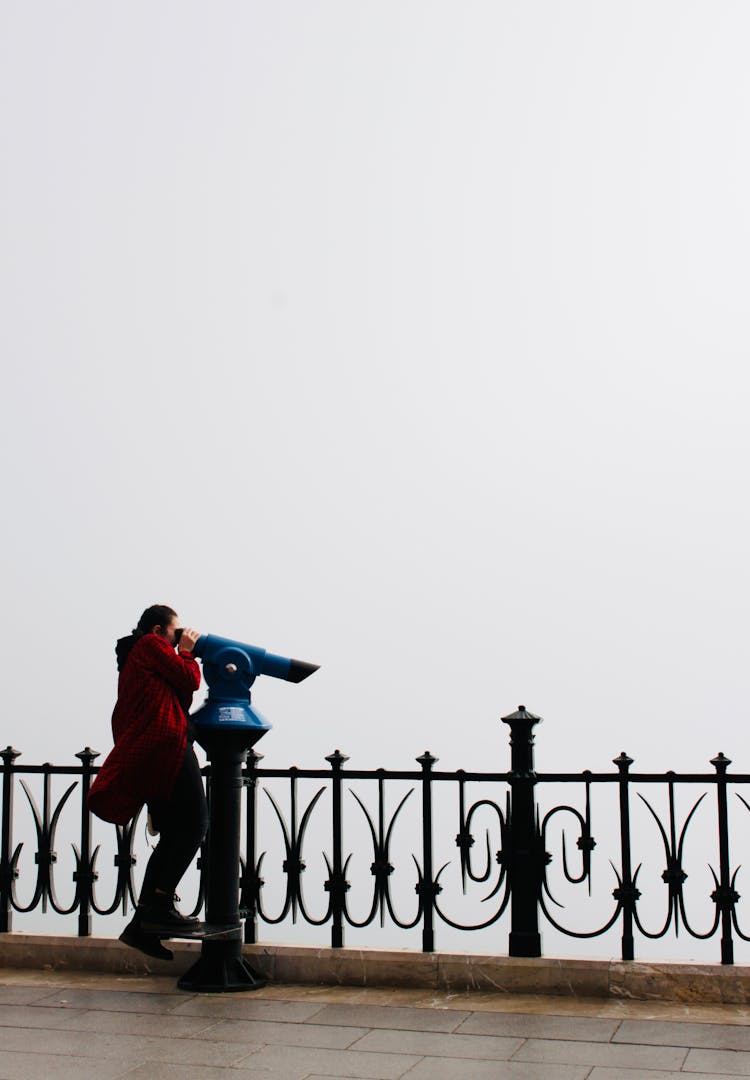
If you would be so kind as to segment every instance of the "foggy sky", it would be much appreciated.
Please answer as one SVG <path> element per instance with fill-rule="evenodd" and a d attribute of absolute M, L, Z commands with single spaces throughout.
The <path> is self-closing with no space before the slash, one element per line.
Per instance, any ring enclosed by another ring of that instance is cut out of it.
<path fill-rule="evenodd" d="M 241 2 L 5 3 L 0 6 L 0 306 L 2 485 L 2 736 L 32 760 L 68 761 L 85 743 L 106 752 L 115 690 L 114 643 L 152 602 L 173 604 L 184 622 L 322 665 L 300 687 L 259 681 L 253 698 L 275 726 L 261 746 L 268 764 L 312 766 L 338 746 L 360 767 L 405 767 L 428 747 L 447 767 L 506 768 L 506 732 L 497 720 L 522 702 L 546 718 L 537 740 L 541 768 L 603 768 L 624 748 L 642 768 L 702 768 L 721 749 L 748 771 L 748 394 L 750 7 L 738 2 L 343 0 Z"/>

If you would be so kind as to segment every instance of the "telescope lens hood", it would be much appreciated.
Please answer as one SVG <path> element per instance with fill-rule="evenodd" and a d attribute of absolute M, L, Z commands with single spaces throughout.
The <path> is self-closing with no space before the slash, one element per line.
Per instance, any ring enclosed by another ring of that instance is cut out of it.
<path fill-rule="evenodd" d="M 299 683 L 319 669 L 319 665 L 312 664 L 307 662 L 291 659 L 289 671 L 286 677 L 287 681 L 295 683 Z"/>

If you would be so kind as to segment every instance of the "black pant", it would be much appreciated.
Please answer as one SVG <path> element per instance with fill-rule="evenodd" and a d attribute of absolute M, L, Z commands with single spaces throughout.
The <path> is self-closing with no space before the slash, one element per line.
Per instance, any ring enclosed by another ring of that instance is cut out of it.
<path fill-rule="evenodd" d="M 172 898 L 178 884 L 198 850 L 208 828 L 208 810 L 199 765 L 190 742 L 186 746 L 185 755 L 170 799 L 150 801 L 148 808 L 154 825 L 160 832 L 159 841 L 150 858 L 145 871 L 140 897 L 140 904 L 151 903 L 156 889 Z"/>

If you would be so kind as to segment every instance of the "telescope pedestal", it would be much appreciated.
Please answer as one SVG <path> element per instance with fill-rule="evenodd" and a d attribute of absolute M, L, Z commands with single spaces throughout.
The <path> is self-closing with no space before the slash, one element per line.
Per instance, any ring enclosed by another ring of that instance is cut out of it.
<path fill-rule="evenodd" d="M 206 902 L 206 924 L 216 931 L 221 930 L 221 936 L 205 937 L 202 942 L 200 959 L 178 980 L 178 988 L 194 992 L 235 992 L 259 989 L 267 983 L 265 977 L 255 971 L 242 956 L 242 930 L 239 912 L 240 822 L 241 818 L 242 770 L 249 748 L 263 732 L 225 732 L 199 732 L 198 740 L 207 752 L 211 763 L 210 806 Z"/>
<path fill-rule="evenodd" d="M 201 956 L 191 968 L 178 980 L 178 988 L 192 992 L 211 993 L 250 991 L 261 988 L 266 985 L 267 980 L 253 969 L 241 954 L 241 933 L 236 941 L 217 941 L 210 938 L 203 939 Z"/>

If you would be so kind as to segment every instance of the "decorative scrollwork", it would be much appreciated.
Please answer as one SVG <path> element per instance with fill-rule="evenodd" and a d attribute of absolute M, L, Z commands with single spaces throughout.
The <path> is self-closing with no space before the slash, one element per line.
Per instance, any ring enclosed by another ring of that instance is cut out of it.
<path fill-rule="evenodd" d="M 296 773 L 291 776 L 291 823 L 289 827 L 277 802 L 268 790 L 263 789 L 273 808 L 282 831 L 286 856 L 282 864 L 282 869 L 286 876 L 286 894 L 280 914 L 274 917 L 267 914 L 262 907 L 261 894 L 261 884 L 257 886 L 256 902 L 259 915 L 269 924 L 277 924 L 284 921 L 291 910 L 293 920 L 297 919 L 298 909 L 305 921 L 313 925 L 323 925 L 330 916 L 330 905 L 325 915 L 318 919 L 311 916 L 305 907 L 302 891 L 301 878 L 306 866 L 302 854 L 306 831 L 314 808 L 325 791 L 325 787 L 319 788 L 304 811 L 301 820 L 297 824 L 297 800 Z M 262 882 L 260 871 L 266 852 L 260 854 L 256 864 L 255 873 L 258 882 Z"/>
<path fill-rule="evenodd" d="M 386 911 L 397 926 L 403 929 L 410 929 L 418 923 L 421 917 L 421 903 L 413 920 L 401 920 L 395 911 L 390 891 L 390 878 L 395 868 L 390 859 L 390 851 L 394 827 L 403 808 L 413 793 L 413 788 L 406 792 L 399 802 L 386 827 L 385 822 L 385 808 L 384 779 L 382 775 L 378 779 L 378 822 L 377 829 L 371 815 L 360 796 L 350 788 L 350 793 L 362 811 L 368 825 L 373 849 L 373 860 L 369 869 L 374 879 L 373 895 L 370 910 L 363 920 L 358 920 L 353 917 L 345 906 L 344 913 L 347 922 L 354 927 L 363 927 L 371 924 L 377 912 L 379 916 L 381 928 L 384 924 Z"/>
<path fill-rule="evenodd" d="M 137 861 L 133 849 L 137 826 L 141 815 L 141 811 L 124 826 L 115 825 L 116 850 L 113 859 L 117 874 L 113 898 L 109 904 L 101 905 L 97 902 L 96 891 L 92 886 L 91 895 L 91 908 L 97 915 L 111 915 L 119 906 L 125 915 L 130 907 L 136 907 L 136 892 L 133 877 L 133 868 Z M 100 850 L 98 846 L 93 853 L 92 864 L 94 864 Z"/>
<path fill-rule="evenodd" d="M 706 795 L 702 793 L 695 801 L 686 817 L 677 837 L 677 826 L 675 808 L 674 781 L 668 782 L 669 815 L 668 832 L 651 804 L 640 792 L 639 797 L 648 810 L 657 826 L 663 845 L 666 867 L 660 876 L 668 888 L 667 911 L 662 928 L 651 932 L 644 925 L 634 904 L 633 910 L 635 924 L 644 936 L 651 939 L 657 939 L 666 935 L 674 922 L 675 935 L 679 934 L 680 921 L 690 935 L 698 939 L 709 937 L 715 932 L 718 921 L 714 921 L 713 927 L 706 932 L 697 931 L 691 924 L 686 916 L 683 886 L 688 877 L 683 864 L 684 845 L 689 826 Z"/>
<path fill-rule="evenodd" d="M 504 812 L 494 800 L 485 797 L 475 800 L 466 811 L 466 780 L 464 770 L 458 770 L 459 829 L 454 842 L 459 849 L 462 889 L 463 895 L 467 894 L 468 881 L 482 885 L 490 879 L 494 865 L 500 868 L 491 890 L 481 899 L 482 904 L 489 902 L 505 887 L 496 910 L 481 922 L 468 924 L 449 917 L 441 905 L 434 899 L 434 907 L 441 920 L 453 929 L 464 930 L 478 930 L 487 928 L 497 922 L 505 911 L 510 899 L 510 879 L 507 867 L 507 855 L 509 843 L 510 797 L 507 793 Z M 500 834 L 500 847 L 492 858 L 489 827 L 485 827 L 483 848 L 485 865 L 481 871 L 475 869 L 472 861 L 475 839 L 472 830 L 474 816 L 485 807 L 497 818 Z M 437 875 L 436 881 L 447 867 L 446 863 Z"/>
<path fill-rule="evenodd" d="M 25 781 L 20 782 L 32 812 L 36 836 L 36 851 L 34 859 L 38 869 L 32 898 L 28 905 L 19 904 L 13 892 L 13 907 L 19 912 L 26 912 L 32 910 L 41 902 L 42 913 L 46 913 L 48 904 L 59 914 L 68 914 L 76 908 L 76 898 L 70 907 L 64 908 L 57 900 L 52 869 L 57 860 L 55 848 L 55 837 L 61 813 L 77 784 L 73 783 L 67 788 L 50 817 L 50 772 L 44 772 L 43 807 L 41 812 Z M 15 851 L 12 861 L 12 868 L 17 871 L 17 865 L 23 843 L 19 843 Z M 16 872 L 13 881 L 18 876 Z"/>
<path fill-rule="evenodd" d="M 591 797 L 591 772 L 585 771 L 580 778 L 584 781 L 584 795 L 585 803 L 583 812 L 569 804 L 556 805 L 546 813 L 541 823 L 539 845 L 540 850 L 546 853 L 548 831 L 553 820 L 559 815 L 569 815 L 577 827 L 576 849 L 580 852 L 581 866 L 578 874 L 571 871 L 567 855 L 567 839 L 564 823 L 560 835 L 562 869 L 565 880 L 572 885 L 586 883 L 589 897 L 592 891 L 592 854 L 597 845 L 592 832 Z M 566 926 L 551 913 L 546 900 L 562 910 L 563 904 L 557 900 L 552 891 L 547 870 L 552 861 L 552 856 L 548 853 L 542 872 L 542 893 L 540 897 L 540 905 L 545 916 L 554 928 L 568 936 L 581 939 L 592 938 L 605 933 L 615 924 L 625 903 L 630 902 L 632 897 L 615 867 L 610 864 L 619 882 L 612 895 L 617 903 L 614 911 L 603 924 L 590 931 L 578 931 Z"/>

